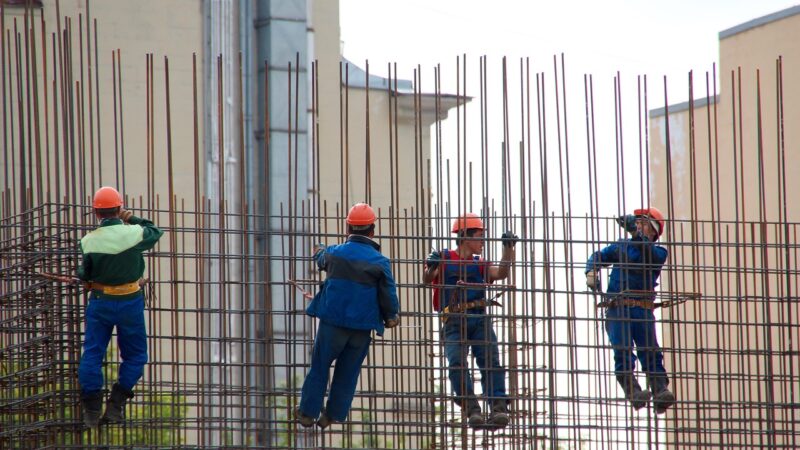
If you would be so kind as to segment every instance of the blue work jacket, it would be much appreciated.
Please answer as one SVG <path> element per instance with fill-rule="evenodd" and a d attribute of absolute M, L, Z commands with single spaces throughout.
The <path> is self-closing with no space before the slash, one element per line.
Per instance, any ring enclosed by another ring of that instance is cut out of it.
<path fill-rule="evenodd" d="M 385 320 L 399 317 L 399 305 L 395 282 L 390 266 L 389 259 L 380 253 L 380 246 L 370 238 L 358 235 L 350 235 L 346 243 L 328 247 L 316 253 L 315 258 L 319 270 L 327 272 L 327 276 L 321 288 L 306 310 L 307 314 L 332 325 L 359 330 L 375 330 L 379 335 L 383 334 Z"/>
<path fill-rule="evenodd" d="M 657 285 L 661 270 L 668 256 L 668 251 L 663 247 L 640 236 L 629 239 L 622 239 L 592 254 L 586 264 L 585 273 L 604 267 L 613 266 L 609 278 L 606 293 L 613 294 L 629 291 L 649 291 L 653 294 L 644 294 L 639 293 L 630 297 L 650 299 L 655 297 L 654 289 Z"/>

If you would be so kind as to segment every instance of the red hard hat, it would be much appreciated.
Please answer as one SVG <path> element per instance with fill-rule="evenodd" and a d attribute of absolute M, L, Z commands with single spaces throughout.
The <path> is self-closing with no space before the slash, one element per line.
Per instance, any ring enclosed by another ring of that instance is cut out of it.
<path fill-rule="evenodd" d="M 105 186 L 97 190 L 94 196 L 93 203 L 93 208 L 98 209 L 108 209 L 123 206 L 122 196 L 117 190 L 112 187 Z"/>
<path fill-rule="evenodd" d="M 353 206 L 350 209 L 346 220 L 349 225 L 365 226 L 373 224 L 376 219 L 376 215 L 373 209 L 367 203 L 358 203 Z"/>
<path fill-rule="evenodd" d="M 634 215 L 639 216 L 645 216 L 654 220 L 658 225 L 657 233 L 659 237 L 663 234 L 665 227 L 665 219 L 663 214 L 655 207 L 651 207 L 646 209 L 638 209 L 634 210 Z"/>
<path fill-rule="evenodd" d="M 454 220 L 452 226 L 452 233 L 457 233 L 462 230 L 473 229 L 485 229 L 482 221 L 478 215 L 473 213 L 468 213 Z"/>

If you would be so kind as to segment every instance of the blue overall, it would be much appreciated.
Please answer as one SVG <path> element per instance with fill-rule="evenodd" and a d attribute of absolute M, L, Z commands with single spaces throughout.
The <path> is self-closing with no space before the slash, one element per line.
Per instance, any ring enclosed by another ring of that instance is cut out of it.
<path fill-rule="evenodd" d="M 311 365 L 302 388 L 299 409 L 304 415 L 317 418 L 321 412 L 325 391 L 328 384 L 330 367 L 336 361 L 333 378 L 326 406 L 326 415 L 333 420 L 339 422 L 346 420 L 356 389 L 362 363 L 367 355 L 373 329 L 381 336 L 384 330 L 384 321 L 398 318 L 399 306 L 395 283 L 388 258 L 381 254 L 379 245 L 367 237 L 352 234 L 346 243 L 329 247 L 314 256 L 319 269 L 328 273 L 325 282 L 306 310 L 307 314 L 319 319 L 318 331 L 312 352 Z"/>
<path fill-rule="evenodd" d="M 441 332 L 444 343 L 445 354 L 449 364 L 449 377 L 455 396 L 455 402 L 461 406 L 465 400 L 475 397 L 472 377 L 466 365 L 470 347 L 481 373 L 481 384 L 484 395 L 490 400 L 507 398 L 505 387 L 505 373 L 499 359 L 498 340 L 485 307 L 470 309 L 461 314 L 450 315 Z M 485 283 L 484 272 L 485 264 L 478 259 L 461 260 L 456 252 L 444 249 L 440 266 L 441 284 L 445 286 L 440 291 L 441 309 L 457 303 L 486 299 L 487 294 L 485 289 L 471 288 L 467 289 L 457 287 L 458 281 L 481 284 Z"/>
<path fill-rule="evenodd" d="M 101 391 L 104 383 L 101 367 L 113 329 L 117 327 L 117 342 L 122 360 L 119 370 L 118 382 L 125 390 L 131 390 L 142 376 L 144 366 L 148 360 L 144 310 L 144 297 L 140 290 L 139 296 L 131 299 L 122 300 L 98 298 L 92 293 L 85 314 L 86 327 L 84 344 L 78 372 L 82 393 L 88 395 Z"/>
<path fill-rule="evenodd" d="M 661 270 L 668 256 L 667 249 L 644 238 L 636 237 L 630 239 L 622 239 L 593 254 L 587 262 L 586 272 L 613 264 L 606 293 L 609 300 L 621 299 L 654 300 L 655 295 L 654 290 L 657 285 Z M 614 353 L 615 369 L 616 376 L 632 374 L 636 367 L 636 357 L 633 352 L 634 344 L 641 367 L 651 381 L 659 384 L 659 388 L 667 385 L 666 371 L 663 365 L 663 356 L 657 340 L 653 310 L 635 306 L 613 306 L 606 309 L 605 328 Z M 641 291 L 634 294 L 626 294 L 626 291 Z"/>

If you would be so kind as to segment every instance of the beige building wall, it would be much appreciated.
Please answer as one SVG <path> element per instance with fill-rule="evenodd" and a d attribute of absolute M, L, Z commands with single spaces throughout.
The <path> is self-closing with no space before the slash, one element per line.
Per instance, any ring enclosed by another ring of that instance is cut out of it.
<path fill-rule="evenodd" d="M 785 245 L 794 243 L 800 205 L 793 200 L 800 183 L 794 175 L 800 156 L 794 149 L 800 137 L 793 124 L 799 115 L 800 86 L 792 81 L 800 68 L 800 8 L 796 7 L 720 32 L 719 99 L 670 106 L 668 117 L 663 109 L 651 111 L 651 203 L 669 215 L 667 240 L 672 242 L 669 269 L 662 274 L 662 291 L 701 292 L 702 298 L 663 311 L 665 359 L 681 406 L 675 410 L 675 427 L 684 430 L 668 434 L 669 441 L 677 448 L 723 444 L 750 447 L 773 442 L 784 445 L 792 441 L 794 415 L 784 405 L 799 402 L 800 392 L 790 384 L 800 358 L 788 351 L 800 336 L 794 324 L 798 316 L 796 276 L 786 271 L 786 261 L 796 268 L 797 252 Z M 782 56 L 783 103 L 778 102 L 776 60 Z M 695 86 L 705 86 L 705 77 L 695 73 Z M 785 239 L 782 223 L 789 221 L 790 239 Z M 672 190 L 668 190 L 668 170 L 671 164 Z M 781 184 L 783 169 L 787 175 L 785 190 Z M 783 107 L 783 130 L 777 111 Z M 667 154 L 667 126 L 669 130 L 669 164 Z M 711 425 L 699 431 L 697 424 Z"/>
<path fill-rule="evenodd" d="M 54 59 L 71 52 L 74 85 L 70 87 L 76 111 L 83 111 L 83 117 L 74 116 L 76 159 L 86 153 L 85 184 L 77 186 L 78 196 L 83 192 L 83 204 L 90 207 L 92 194 L 101 185 L 113 185 L 126 196 L 126 207 L 159 210 L 157 214 L 146 217 L 162 228 L 198 226 L 192 214 L 169 216 L 166 61 L 169 66 L 169 96 L 173 186 L 177 210 L 195 210 L 195 178 L 199 179 L 201 197 L 205 173 L 203 135 L 203 73 L 204 51 L 202 2 L 194 0 L 142 0 L 130 1 L 44 0 L 42 7 L 33 10 L 32 20 L 39 57 L 37 61 L 39 90 L 39 123 L 48 139 L 40 142 L 42 155 L 50 155 L 41 175 L 42 183 L 53 201 L 62 201 L 67 186 L 81 183 L 80 166 L 75 178 L 65 161 L 64 120 L 59 109 L 54 120 L 53 95 L 60 106 L 66 100 L 61 88 L 53 92 Z M 162 258 L 150 258 L 145 276 L 155 281 L 147 311 L 149 363 L 138 387 L 139 395 L 169 394 L 197 384 L 202 377 L 196 363 L 200 362 L 201 343 L 178 343 L 173 336 L 201 336 L 199 314 L 189 312 L 178 315 L 168 309 L 198 311 L 198 294 L 192 281 L 196 279 L 196 260 L 185 258 L 174 269 Z M 196 253 L 195 239 L 176 240 L 176 234 L 168 231 L 154 252 Z M 20 33 L 24 28 L 24 7 L 8 7 L 4 8 L 6 27 L 13 29 L 15 20 Z M 146 57 L 153 54 L 152 116 L 148 119 L 148 79 Z M 8 140 L 17 130 L 17 112 L 8 109 Z M 197 73 L 198 126 L 195 130 L 192 77 Z M 71 27 L 70 40 L 53 43 L 59 27 Z M 18 157 L 9 181 L 11 186 L 20 186 Z M 182 441 L 189 444 L 198 442 L 197 432 L 182 431 Z M 87 227 L 96 225 L 93 216 L 78 214 Z M 199 164 L 195 175 L 195 131 L 198 139 Z M 185 415 L 192 418 L 200 416 L 197 408 L 191 405 Z M 102 162 L 87 155 L 96 152 L 99 145 Z M 87 21 L 91 24 L 91 41 L 87 41 Z M 196 405 L 197 399 L 186 397 L 184 403 Z M 11 68 L 10 76 L 16 84 L 17 71 Z M 156 389 L 142 388 L 143 383 L 153 383 Z M 156 397 L 146 396 L 144 402 L 153 402 Z M 42 50 L 42 33 L 46 42 L 46 50 Z M 56 79 L 59 84 L 63 75 L 59 72 Z M 63 273 L 70 273 L 72 268 L 63 268 Z M 196 71 L 193 65 L 193 53 L 196 57 Z"/>

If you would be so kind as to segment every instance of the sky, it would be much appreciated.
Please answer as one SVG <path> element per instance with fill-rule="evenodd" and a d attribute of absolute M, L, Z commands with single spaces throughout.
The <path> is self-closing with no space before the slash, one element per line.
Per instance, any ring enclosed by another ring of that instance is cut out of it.
<path fill-rule="evenodd" d="M 706 72 L 718 58 L 718 32 L 753 19 L 799 4 L 796 0 L 681 0 L 663 1 L 641 0 L 561 0 L 557 1 L 465 0 L 340 0 L 341 39 L 345 58 L 360 64 L 369 58 L 371 70 L 379 74 L 385 72 L 386 62 L 397 62 L 400 77 L 410 78 L 416 63 L 423 67 L 452 62 L 456 55 L 466 54 L 469 59 L 485 55 L 491 60 L 505 55 L 511 58 L 530 57 L 535 61 L 550 62 L 554 54 L 564 53 L 570 69 L 599 76 L 619 71 L 623 75 L 667 76 L 676 101 L 685 101 L 688 97 L 684 89 L 687 71 Z"/>

